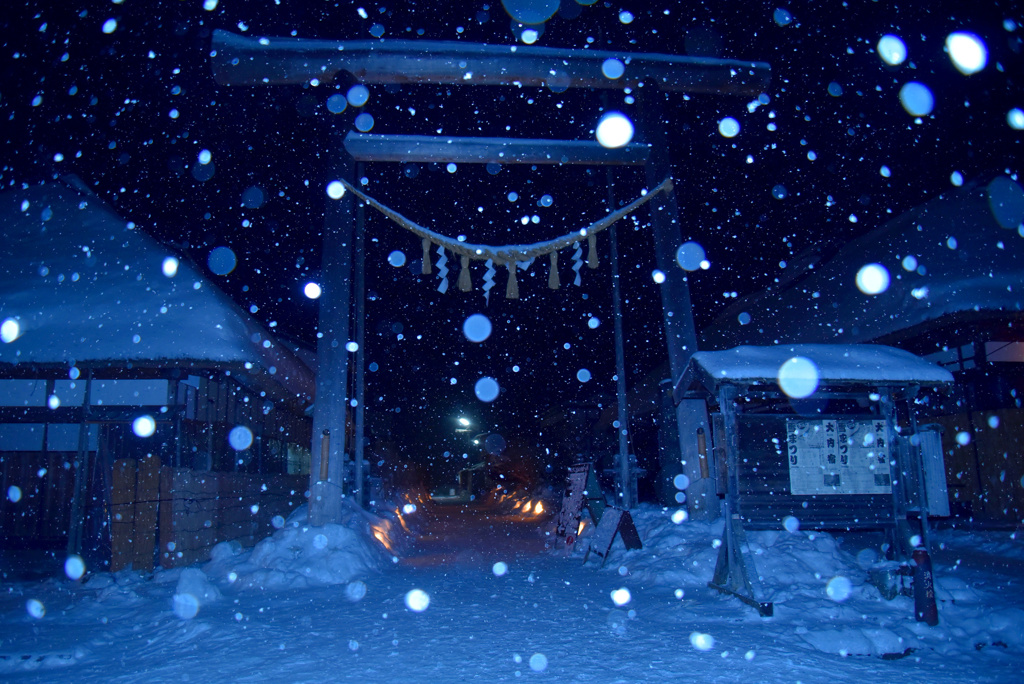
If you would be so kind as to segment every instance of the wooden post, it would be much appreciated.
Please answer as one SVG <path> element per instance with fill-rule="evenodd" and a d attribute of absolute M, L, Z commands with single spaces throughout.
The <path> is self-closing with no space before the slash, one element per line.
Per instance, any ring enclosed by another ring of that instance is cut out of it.
<path fill-rule="evenodd" d="M 92 371 L 90 370 L 87 378 L 80 419 L 77 458 L 75 463 L 73 488 L 67 550 L 68 554 L 78 554 L 82 553 L 85 511 L 85 499 L 89 494 L 88 468 L 89 448 L 89 410 L 92 381 Z"/>
<path fill-rule="evenodd" d="M 313 436 L 309 512 L 310 524 L 317 526 L 340 520 L 343 496 L 344 456 L 346 444 L 347 389 L 349 353 L 345 348 L 350 339 L 351 281 L 354 232 L 354 196 L 347 192 L 338 200 L 325 195 L 326 206 L 323 236 L 322 273 L 322 292 L 319 302 L 316 393 L 313 421 Z M 323 181 L 324 189 L 333 180 L 343 179 L 355 183 L 354 162 L 345 150 L 340 122 L 328 137 L 331 148 L 328 153 L 333 161 L 330 173 Z M 326 467 L 327 477 L 321 479 L 321 452 L 319 440 L 325 429 L 331 433 Z"/>
<path fill-rule="evenodd" d="M 613 224 L 608 230 L 609 235 L 611 268 L 616 368 L 617 421 L 618 425 L 617 430 L 619 450 L 617 459 L 618 505 L 625 510 L 631 509 L 636 502 L 633 499 L 634 472 L 630 460 L 628 445 L 628 420 L 624 354 L 624 336 L 619 265 L 617 241 L 617 225 Z M 614 175 L 610 166 L 606 172 L 609 212 L 616 210 L 614 195 Z"/>
<path fill-rule="evenodd" d="M 682 242 L 676 193 L 674 189 L 651 201 L 651 219 L 657 268 L 665 275 L 665 281 L 660 286 L 663 314 L 663 320 L 671 378 L 674 384 L 681 377 L 693 353 L 697 351 L 697 338 L 686 272 L 676 262 L 676 253 Z M 648 187 L 652 187 L 673 173 L 663 105 L 664 93 L 644 88 L 640 92 L 643 101 L 641 125 L 638 129 L 645 142 L 651 145 L 651 156 L 645 168 Z M 684 425 L 684 412 L 693 407 L 685 401 L 677 409 L 678 458 L 683 462 L 683 471 L 692 482 L 688 491 L 689 513 L 699 519 L 709 519 L 717 514 L 717 506 L 695 506 L 697 499 L 692 494 L 698 491 L 700 497 L 706 499 L 707 488 L 701 480 L 696 454 L 695 431 L 690 429 L 691 425 Z"/>
<path fill-rule="evenodd" d="M 355 468 L 353 490 L 357 505 L 365 506 L 368 493 L 364 491 L 365 483 L 365 461 L 364 457 L 365 441 L 365 285 L 365 208 L 361 202 L 356 208 L 355 291 L 354 295 L 355 321 L 355 340 L 358 346 L 355 356 L 355 392 L 356 396 L 354 448 Z M 362 177 L 363 163 L 357 165 L 357 176 Z"/>

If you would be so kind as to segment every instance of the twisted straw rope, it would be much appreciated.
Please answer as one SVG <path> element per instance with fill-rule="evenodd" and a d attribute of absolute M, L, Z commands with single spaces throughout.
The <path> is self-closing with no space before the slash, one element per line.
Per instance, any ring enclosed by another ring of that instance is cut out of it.
<path fill-rule="evenodd" d="M 486 245 L 461 242 L 420 225 L 362 192 L 344 179 L 339 180 L 346 188 L 368 205 L 376 209 L 399 225 L 422 238 L 440 246 L 461 257 L 480 261 L 491 259 L 496 263 L 503 265 L 518 261 L 524 261 L 560 250 L 608 228 L 652 199 L 659 193 L 672 191 L 673 185 L 672 178 L 667 178 L 654 189 L 586 227 L 551 240 L 523 245 L 508 245 L 497 247 Z"/>

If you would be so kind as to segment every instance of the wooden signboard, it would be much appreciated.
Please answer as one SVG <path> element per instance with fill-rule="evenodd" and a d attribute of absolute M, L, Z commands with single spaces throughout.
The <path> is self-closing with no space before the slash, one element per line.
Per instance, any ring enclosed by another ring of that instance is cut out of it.
<path fill-rule="evenodd" d="M 586 563 L 591 552 L 600 557 L 602 566 L 608 554 L 617 533 L 620 535 L 627 550 L 642 549 L 642 543 L 629 511 L 614 507 L 608 507 L 603 515 L 594 535 L 591 539 L 583 562 Z"/>

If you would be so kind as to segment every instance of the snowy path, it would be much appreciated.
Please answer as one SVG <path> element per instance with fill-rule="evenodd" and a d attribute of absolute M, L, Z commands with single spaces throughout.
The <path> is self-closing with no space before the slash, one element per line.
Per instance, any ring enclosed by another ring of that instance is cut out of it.
<path fill-rule="evenodd" d="M 104 589 L 57 580 L 7 586 L 0 602 L 0 677 L 18 682 L 69 680 L 77 683 L 179 681 L 229 682 L 494 682 L 526 678 L 558 682 L 861 682 L 865 681 L 976 682 L 1017 682 L 1023 663 L 1019 622 L 1005 627 L 1018 633 L 1008 646 L 974 647 L 967 619 L 983 619 L 1006 606 L 982 605 L 975 608 L 940 606 L 945 624 L 930 632 L 909 618 L 909 599 L 880 603 L 865 592 L 840 605 L 795 593 L 770 619 L 763 619 L 738 601 L 721 597 L 694 581 L 677 586 L 652 570 L 673 548 L 655 538 L 644 552 L 614 554 L 605 568 L 547 554 L 509 556 L 509 540 L 540 539 L 536 523 L 483 520 L 478 515 L 460 526 L 448 519 L 420 548 L 432 563 L 391 565 L 366 578 L 367 594 L 356 603 L 346 598 L 345 585 L 277 591 L 225 591 L 222 599 L 202 606 L 195 618 L 182 621 L 171 609 L 176 575 L 167 572 L 145 581 L 126 573 Z M 866 655 L 844 657 L 813 647 L 814 637 L 881 625 L 922 635 L 916 651 L 897 661 Z M 1021 612 L 1021 557 L 990 546 L 980 550 L 1000 558 L 999 566 L 963 560 L 958 569 L 966 585 L 989 584 Z M 404 596 L 415 587 L 429 594 L 430 604 L 422 613 L 407 609 Z M 42 600 L 48 612 L 41 620 L 26 614 L 26 599 Z M 714 636 L 714 647 L 701 651 L 690 643 L 694 631 Z M 622 586 L 630 589 L 632 601 L 617 608 L 609 594 Z M 491 564 L 500 556 L 508 563 L 508 573 L 496 577 Z M 964 555 L 951 549 L 937 562 L 952 564 Z M 688 563 L 704 564 L 708 554 L 684 556 Z M 471 536 L 495 524 L 495 537 Z M 477 541 L 460 549 L 455 539 Z"/>

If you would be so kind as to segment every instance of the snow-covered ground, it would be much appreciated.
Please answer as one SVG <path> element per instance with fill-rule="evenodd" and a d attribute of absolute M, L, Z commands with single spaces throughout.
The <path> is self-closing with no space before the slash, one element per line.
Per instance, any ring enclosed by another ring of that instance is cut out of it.
<path fill-rule="evenodd" d="M 1012 682 L 1024 671 L 1024 543 L 1007 532 L 938 531 L 932 539 L 941 624 L 932 628 L 914 621 L 910 597 L 885 601 L 867 581 L 867 567 L 879 557 L 873 536 L 838 537 L 809 531 L 748 533 L 775 604 L 775 616 L 761 619 L 750 607 L 708 589 L 721 524 L 673 523 L 672 511 L 645 505 L 633 512 L 645 549 L 627 552 L 618 540 L 602 569 L 594 559 L 583 565 L 581 547 L 570 558 L 542 547 L 552 527 L 550 519 L 422 504 L 402 517 L 412 536 L 403 537 L 402 524 L 352 512 L 344 525 L 308 528 L 300 513 L 252 551 L 222 544 L 208 563 L 144 577 L 130 571 L 7 584 L 0 601 L 0 679 L 18 682 L 276 681 L 443 682 L 538 680 L 584 682 L 884 682 Z M 374 533 L 386 537 L 403 558 L 394 557 L 373 540 Z"/>

